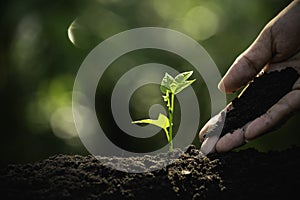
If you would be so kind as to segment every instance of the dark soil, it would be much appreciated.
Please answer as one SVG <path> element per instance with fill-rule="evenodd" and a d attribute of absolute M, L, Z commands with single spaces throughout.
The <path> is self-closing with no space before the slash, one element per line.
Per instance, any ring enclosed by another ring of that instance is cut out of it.
<path fill-rule="evenodd" d="M 233 109 L 227 112 L 224 125 L 221 133 L 221 137 L 227 133 L 231 133 L 235 130 L 244 126 L 244 125 L 262 115 L 285 95 L 292 90 L 292 88 L 295 82 L 299 77 L 299 75 L 295 69 L 290 67 L 280 71 L 276 71 L 268 73 L 266 73 L 261 76 L 254 79 L 242 93 L 239 97 L 235 98 L 232 102 Z"/>
<path fill-rule="evenodd" d="M 157 171 L 142 173 L 125 173 L 105 166 L 92 156 L 84 156 L 58 155 L 33 164 L 19 165 L 11 165 L 1 171 L 0 178 L 0 190 L 2 199 L 124 199 L 236 199 L 286 199 L 299 195 L 298 190 L 300 183 L 300 148 L 296 147 L 280 152 L 261 153 L 253 149 L 243 150 L 239 152 L 231 152 L 224 154 L 213 154 L 207 157 L 199 158 L 199 152 L 194 146 L 190 146 L 184 154 L 172 164 Z M 153 159 L 159 160 L 159 156 Z"/>

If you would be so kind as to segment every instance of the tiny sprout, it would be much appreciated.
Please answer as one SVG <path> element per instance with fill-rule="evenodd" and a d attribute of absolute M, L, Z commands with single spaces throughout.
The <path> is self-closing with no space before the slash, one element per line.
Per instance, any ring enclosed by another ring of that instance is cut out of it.
<path fill-rule="evenodd" d="M 151 124 L 159 127 L 163 129 L 166 135 L 167 140 L 169 144 L 169 151 L 171 152 L 173 149 L 173 141 L 172 143 L 173 135 L 173 124 L 174 102 L 174 96 L 192 84 L 196 79 L 190 80 L 187 79 L 193 74 L 193 71 L 187 71 L 189 72 L 185 72 L 178 74 L 174 79 L 170 74 L 166 73 L 162 80 L 161 84 L 160 89 L 163 94 L 163 100 L 166 102 L 168 110 L 168 117 L 163 114 L 160 113 L 157 120 L 149 119 L 145 119 L 131 122 L 135 124 L 140 123 L 142 123 Z"/>

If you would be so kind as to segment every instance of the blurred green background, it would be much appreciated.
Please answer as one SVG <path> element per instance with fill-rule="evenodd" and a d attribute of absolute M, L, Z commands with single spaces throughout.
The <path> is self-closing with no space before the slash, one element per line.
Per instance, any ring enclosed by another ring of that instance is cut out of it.
<path fill-rule="evenodd" d="M 71 101 L 72 89 L 76 73 L 85 57 L 92 48 L 107 38 L 122 31 L 138 27 L 151 26 L 165 27 L 180 31 L 192 37 L 204 46 L 214 60 L 223 75 L 234 60 L 256 37 L 265 24 L 291 1 L 273 0 L 240 0 L 131 0 L 73 0 L 47 1 L 29 0 L 23 1 L 13 0 L 11 1 L 1 1 L 0 63 L 1 141 L 1 166 L 10 163 L 22 163 L 36 161 L 58 153 L 88 155 L 87 151 L 78 138 L 72 118 Z M 128 54 L 115 63 L 114 71 L 107 71 L 105 78 L 109 87 L 109 80 L 115 81 L 125 67 L 148 62 L 157 62 L 169 65 L 173 67 L 184 65 L 184 61 L 169 53 L 151 50 Z M 246 148 L 253 146 L 263 151 L 273 149 L 282 149 L 300 143 L 300 136 L 297 132 L 296 126 L 300 116 L 298 115 L 293 118 L 279 130 L 242 147 Z M 208 100 L 207 92 L 201 92 L 201 100 L 201 126 L 209 119 Z M 107 96 L 110 92 L 100 91 L 97 96 Z M 232 100 L 236 95 L 228 95 L 228 101 Z M 135 117 L 142 117 L 143 113 L 136 112 Z M 104 99 L 99 105 L 107 105 Z M 106 127 L 111 127 L 112 123 L 107 122 Z M 196 139 L 194 144 L 199 145 Z M 199 80 L 201 85 L 206 86 Z"/>

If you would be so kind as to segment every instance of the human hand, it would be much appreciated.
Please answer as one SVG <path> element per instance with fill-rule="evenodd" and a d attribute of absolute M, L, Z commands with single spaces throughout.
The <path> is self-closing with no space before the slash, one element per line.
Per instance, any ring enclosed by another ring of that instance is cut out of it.
<path fill-rule="evenodd" d="M 258 37 L 248 49 L 238 57 L 223 78 L 219 84 L 219 89 L 227 94 L 235 91 L 249 82 L 262 71 L 267 72 L 276 70 L 280 70 L 286 67 L 291 66 L 300 73 L 300 0 L 294 1 L 267 24 Z M 290 117 L 300 108 L 300 79 L 298 79 L 294 85 L 292 91 L 287 94 L 268 110 L 266 113 L 231 133 L 226 134 L 217 141 L 209 142 L 204 138 L 209 128 L 213 123 L 209 122 L 203 127 L 199 134 L 200 140 L 204 141 L 201 148 L 209 148 L 204 146 L 215 145 L 215 150 L 219 152 L 228 151 L 241 145 L 248 141 L 260 136 L 285 122 Z"/>

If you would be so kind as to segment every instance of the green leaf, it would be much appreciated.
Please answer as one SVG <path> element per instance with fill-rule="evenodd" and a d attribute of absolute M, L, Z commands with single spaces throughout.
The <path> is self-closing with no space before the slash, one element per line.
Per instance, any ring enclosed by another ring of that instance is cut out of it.
<path fill-rule="evenodd" d="M 174 94 L 177 94 L 187 87 L 191 85 L 196 79 L 192 79 L 194 80 L 185 81 L 181 83 L 178 84 L 175 91 L 174 90 Z"/>
<path fill-rule="evenodd" d="M 168 89 L 169 90 L 174 94 L 177 94 L 187 87 L 192 84 L 195 80 L 189 80 L 187 81 L 188 77 L 189 79 L 193 73 L 193 71 L 187 71 L 189 72 L 184 72 L 179 74 L 174 78 L 170 75 L 167 72 L 165 75 L 163 79 L 162 78 L 161 86 L 160 88 L 163 94 L 166 94 Z M 163 98 L 166 99 L 166 96 Z"/>
<path fill-rule="evenodd" d="M 160 113 L 157 120 L 149 119 L 145 119 L 131 122 L 134 124 L 141 123 L 143 123 L 155 125 L 161 128 L 165 129 L 169 127 L 170 126 L 169 121 L 169 119 L 164 115 Z"/>
<path fill-rule="evenodd" d="M 175 81 L 178 83 L 181 83 L 186 81 L 193 73 L 193 71 L 186 71 L 188 72 L 184 72 L 179 74 L 175 77 Z"/>
<path fill-rule="evenodd" d="M 174 82 L 170 85 L 170 89 L 172 93 L 175 93 L 175 91 L 178 86 L 179 85 L 175 82 Z"/>
<path fill-rule="evenodd" d="M 167 73 L 165 73 L 165 75 L 162 80 L 160 90 L 161 88 L 161 92 L 164 94 L 166 94 L 166 92 L 169 88 L 170 91 L 171 85 L 173 83 L 175 83 L 175 79 L 170 75 Z"/>

